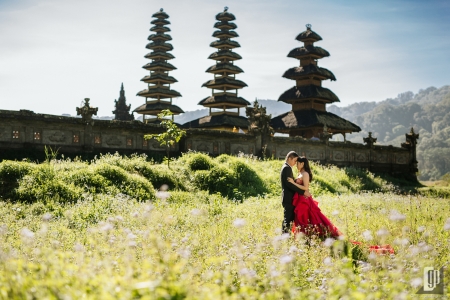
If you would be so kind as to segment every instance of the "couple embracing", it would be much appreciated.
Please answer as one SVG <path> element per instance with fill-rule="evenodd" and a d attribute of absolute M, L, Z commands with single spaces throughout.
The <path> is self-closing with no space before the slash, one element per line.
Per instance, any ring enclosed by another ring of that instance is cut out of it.
<path fill-rule="evenodd" d="M 318 202 L 313 199 L 309 191 L 309 185 L 313 178 L 309 163 L 305 156 L 300 157 L 295 151 L 291 151 L 286 155 L 286 159 L 281 170 L 280 174 L 282 190 L 282 203 L 284 210 L 284 218 L 282 226 L 282 232 L 287 233 L 292 232 L 297 233 L 301 233 L 308 236 L 315 235 L 322 239 L 329 237 L 336 238 L 342 234 L 339 231 L 328 219 L 321 211 L 318 206 Z M 295 165 L 299 173 L 298 178 L 294 180 L 292 169 Z"/>

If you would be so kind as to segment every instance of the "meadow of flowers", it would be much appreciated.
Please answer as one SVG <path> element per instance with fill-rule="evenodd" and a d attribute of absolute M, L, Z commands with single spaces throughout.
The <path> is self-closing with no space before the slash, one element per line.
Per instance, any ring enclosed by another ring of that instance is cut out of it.
<path fill-rule="evenodd" d="M 448 264 L 450 255 L 450 202 L 447 198 L 420 194 L 401 195 L 395 185 L 364 171 L 312 165 L 315 176 L 312 191 L 322 210 L 345 235 L 345 240 L 321 240 L 281 234 L 282 209 L 280 201 L 279 172 L 282 162 L 276 160 L 262 161 L 247 157 L 220 156 L 213 159 L 203 154 L 189 153 L 171 162 L 171 170 L 164 164 L 153 163 L 143 156 L 123 157 L 116 155 L 106 155 L 88 162 L 68 159 L 51 159 L 42 163 L 2 161 L 0 165 L 0 299 L 415 299 L 424 298 L 415 294 L 423 284 L 423 268 L 447 266 L 445 273 L 446 285 L 450 280 Z M 369 245 L 390 244 L 395 248 L 395 255 L 369 253 Z M 360 241 L 358 256 L 348 240 Z"/>

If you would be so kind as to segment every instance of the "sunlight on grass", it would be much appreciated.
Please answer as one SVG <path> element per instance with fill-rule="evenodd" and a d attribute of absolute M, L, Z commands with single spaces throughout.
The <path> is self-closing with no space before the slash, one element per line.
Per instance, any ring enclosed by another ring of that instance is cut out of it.
<path fill-rule="evenodd" d="M 278 183 L 281 161 L 258 161 L 248 157 L 223 156 L 205 162 L 191 153 L 175 160 L 176 169 L 171 171 L 164 165 L 153 164 L 138 156 L 127 158 L 113 155 L 102 157 L 90 162 L 54 161 L 37 165 L 25 162 L 0 162 L 0 180 L 15 190 L 0 205 L 0 299 L 293 299 L 411 299 L 423 284 L 423 267 L 447 265 L 450 257 L 450 203 L 448 199 L 428 196 L 395 194 L 396 187 L 364 171 L 313 166 L 319 180 L 313 183 L 313 189 L 321 209 L 345 235 L 345 239 L 360 241 L 364 261 L 353 260 L 350 254 L 335 255 L 343 245 L 340 241 L 307 240 L 281 234 L 282 210 Z M 33 180 L 55 182 L 78 193 L 75 200 L 32 185 Z M 206 176 L 217 176 L 225 184 L 231 183 L 241 188 L 235 191 L 201 189 L 210 182 L 199 181 L 197 172 Z M 375 244 L 392 244 L 396 255 L 375 255 L 368 252 L 368 247 Z M 156 198 L 157 193 L 148 185 L 159 187 L 165 177 L 170 175 L 168 197 Z M 237 173 L 252 177 L 253 192 L 245 182 L 240 185 L 228 177 Z M 26 187 L 30 190 L 25 199 L 20 188 Z M 223 170 L 219 175 L 213 171 L 219 167 Z M 445 277 L 450 278 L 447 267 Z"/>

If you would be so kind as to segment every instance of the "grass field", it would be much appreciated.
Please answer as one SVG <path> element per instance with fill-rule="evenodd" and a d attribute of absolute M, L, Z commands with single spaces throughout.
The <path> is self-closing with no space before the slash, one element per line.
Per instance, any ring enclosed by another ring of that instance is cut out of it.
<path fill-rule="evenodd" d="M 405 299 L 424 298 L 415 294 L 423 284 L 423 268 L 447 266 L 445 273 L 447 284 L 450 278 L 448 265 L 450 254 L 450 201 L 441 192 L 401 195 L 396 184 L 360 170 L 313 166 L 315 177 L 312 190 L 322 210 L 346 236 L 344 241 L 295 238 L 280 234 L 282 215 L 278 177 L 282 161 L 260 161 L 247 157 L 222 156 L 213 159 L 199 153 L 189 153 L 172 162 L 169 170 L 166 165 L 149 162 L 143 156 L 123 157 L 109 154 L 89 162 L 51 159 L 43 163 L 3 161 L 0 165 L 1 196 L 0 209 L 0 299 Z M 396 255 L 379 255 L 368 252 L 368 245 L 388 243 L 395 248 Z M 346 239 L 363 242 L 357 260 L 353 260 Z M 168 191 L 156 191 L 163 183 L 168 185 Z"/>

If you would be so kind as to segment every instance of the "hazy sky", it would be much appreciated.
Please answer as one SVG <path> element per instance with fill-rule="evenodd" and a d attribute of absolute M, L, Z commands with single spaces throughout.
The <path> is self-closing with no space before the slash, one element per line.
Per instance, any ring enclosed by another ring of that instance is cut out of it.
<path fill-rule="evenodd" d="M 151 51 L 145 48 L 153 14 L 162 8 L 169 14 L 174 59 L 169 62 L 178 68 L 169 74 L 179 81 L 171 86 L 184 96 L 173 101 L 185 111 L 201 109 L 197 102 L 210 95 L 210 90 L 200 86 L 214 76 L 204 71 L 215 62 L 206 58 L 216 50 L 208 46 L 213 39 L 215 17 L 226 5 L 236 18 L 239 47 L 234 50 L 244 58 L 235 63 L 246 72 L 236 77 L 248 84 L 239 94 L 251 102 L 256 98 L 277 100 L 284 91 L 294 86 L 295 82 L 281 77 L 285 70 L 298 65 L 298 60 L 286 57 L 290 50 L 301 45 L 294 37 L 305 29 L 305 24 L 312 23 L 312 29 L 324 39 L 316 44 L 330 52 L 330 56 L 319 61 L 319 65 L 333 72 L 338 81 L 325 81 L 323 85 L 333 91 L 340 99 L 340 106 L 362 101 L 380 101 L 406 91 L 416 91 L 431 86 L 439 87 L 450 84 L 450 1 L 367 1 L 237 0 L 172 0 L 168 1 L 144 0 L 113 1 L 97 0 L 0 0 L 0 109 L 16 110 L 27 109 L 40 113 L 76 115 L 75 109 L 84 98 L 91 98 L 91 105 L 99 107 L 98 116 L 110 116 L 123 81 L 128 102 L 134 108 L 144 103 L 144 98 L 135 95 L 147 86 L 139 80 L 149 73 L 141 67 L 149 62 L 144 55 Z"/>

